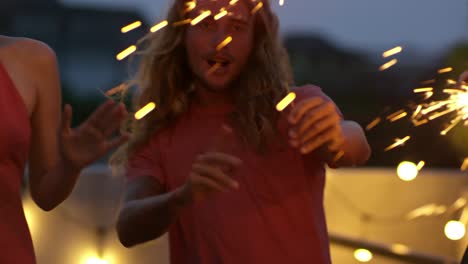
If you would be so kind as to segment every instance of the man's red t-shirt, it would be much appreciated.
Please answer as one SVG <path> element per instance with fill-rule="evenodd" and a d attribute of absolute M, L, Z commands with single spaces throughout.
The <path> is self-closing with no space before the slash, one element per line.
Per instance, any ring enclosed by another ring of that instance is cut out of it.
<path fill-rule="evenodd" d="M 220 136 L 222 125 L 226 123 L 226 113 L 231 108 L 204 108 L 192 103 L 191 108 L 171 126 L 155 134 L 148 144 L 135 153 L 129 160 L 128 176 L 130 181 L 141 176 L 151 176 L 156 178 L 164 187 L 169 192 L 183 185 L 189 175 L 193 161 L 197 155 L 213 148 L 227 152 L 240 158 L 244 163 L 233 176 L 239 183 L 240 189 L 224 193 L 217 193 L 208 199 L 191 205 L 185 208 L 170 228 L 169 233 L 171 264 L 217 264 L 221 263 L 244 264 L 277 263 L 330 264 L 329 243 L 323 205 L 323 194 L 325 182 L 325 164 L 312 155 L 301 155 L 297 149 L 287 146 L 264 155 L 258 154 L 251 149 L 242 146 L 240 139 L 234 136 Z M 319 88 L 309 87 L 295 89 L 297 96 L 296 103 L 303 99 L 318 96 L 330 100 Z M 286 138 L 289 126 L 284 113 L 278 123 L 282 136 Z"/>

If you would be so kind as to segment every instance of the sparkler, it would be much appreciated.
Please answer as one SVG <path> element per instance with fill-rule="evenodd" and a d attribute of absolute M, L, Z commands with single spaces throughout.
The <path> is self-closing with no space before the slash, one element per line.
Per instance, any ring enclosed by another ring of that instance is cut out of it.
<path fill-rule="evenodd" d="M 121 28 L 121 32 L 124 33 L 130 32 L 131 31 L 141 26 L 142 24 L 142 22 L 140 21 L 136 21 L 128 25 Z"/>
<path fill-rule="evenodd" d="M 140 120 L 146 116 L 148 114 L 155 109 L 156 105 L 155 103 L 151 102 L 145 106 L 143 107 L 135 113 L 135 119 Z"/>
<path fill-rule="evenodd" d="M 282 6 L 284 5 L 284 0 L 279 0 L 279 5 Z"/>
<path fill-rule="evenodd" d="M 456 81 L 449 79 L 446 82 L 448 87 L 442 90 L 442 93 L 446 95 L 447 98 L 429 101 L 427 100 L 435 94 L 433 87 L 427 87 L 417 88 L 412 91 L 416 94 L 420 94 L 424 95 L 423 101 L 414 108 L 413 109 L 410 116 L 405 110 L 400 110 L 386 117 L 388 121 L 393 122 L 401 119 L 404 117 L 409 116 L 411 121 L 416 127 L 445 116 L 449 118 L 440 134 L 443 136 L 447 135 L 450 131 L 458 125 L 461 124 L 468 127 L 468 86 L 465 82 L 458 86 Z M 409 138 L 402 140 L 397 139 L 395 143 L 386 148 L 385 151 L 390 150 L 406 142 Z M 376 126 L 381 122 L 381 118 L 377 118 L 367 125 L 366 130 L 370 130 Z M 468 158 L 466 158 L 461 166 L 462 171 L 468 170 Z M 444 72 L 449 70 L 449 68 L 439 70 L 439 72 Z"/>
<path fill-rule="evenodd" d="M 134 45 L 131 46 L 119 53 L 116 57 L 116 59 L 120 61 L 124 59 L 128 56 L 130 55 L 137 50 L 137 47 Z"/>

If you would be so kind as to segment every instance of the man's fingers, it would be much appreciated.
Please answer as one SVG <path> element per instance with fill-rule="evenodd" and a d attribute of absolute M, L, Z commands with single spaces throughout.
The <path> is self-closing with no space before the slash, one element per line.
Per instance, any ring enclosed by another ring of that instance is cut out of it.
<path fill-rule="evenodd" d="M 63 132 L 67 132 L 71 128 L 72 116 L 72 107 L 68 104 L 66 104 L 64 108 L 61 121 L 62 131 Z"/>
<path fill-rule="evenodd" d="M 302 143 L 310 141 L 310 140 L 326 131 L 329 131 L 336 126 L 339 119 L 336 116 L 336 119 L 333 115 L 332 117 L 326 117 L 314 123 L 309 125 L 308 130 L 306 130 L 302 133 L 299 136 L 299 142 Z"/>
<path fill-rule="evenodd" d="M 329 130 L 323 132 L 312 139 L 302 144 L 300 149 L 301 153 L 306 154 L 314 151 L 318 148 L 327 143 L 333 140 L 333 139 L 336 135 L 336 133 L 334 133 L 333 129 L 329 129 Z"/>
<path fill-rule="evenodd" d="M 311 99 L 302 101 L 297 104 L 296 107 L 294 107 L 289 115 L 288 119 L 290 123 L 295 124 L 297 124 L 303 117 L 306 113 L 320 105 L 323 104 L 324 100 L 320 97 L 316 97 Z"/>
<path fill-rule="evenodd" d="M 468 84 L 468 71 L 466 71 L 462 73 L 459 78 L 459 84 L 462 85 L 463 83 Z"/>
<path fill-rule="evenodd" d="M 204 188 L 206 188 L 209 190 L 213 190 L 221 192 L 226 192 L 228 188 L 224 187 L 215 181 L 209 178 L 196 174 L 192 174 L 192 176 L 191 176 L 193 181 L 192 183 L 196 185 L 201 186 Z"/>
<path fill-rule="evenodd" d="M 111 136 L 115 131 L 119 130 L 123 121 L 127 118 L 128 114 L 126 110 L 124 105 L 120 102 L 111 112 L 108 116 L 106 121 L 107 125 L 103 132 L 106 137 Z"/>
<path fill-rule="evenodd" d="M 303 136 L 305 132 L 311 128 L 309 127 L 316 125 L 315 123 L 319 122 L 321 120 L 329 118 L 336 119 L 336 122 L 339 118 L 338 115 L 333 115 L 336 113 L 334 105 L 330 103 L 326 103 L 313 110 L 304 116 L 303 120 L 301 120 L 299 124 L 292 128 L 289 133 L 291 138 L 299 138 Z"/>
<path fill-rule="evenodd" d="M 107 100 L 107 101 L 99 106 L 91 115 L 88 119 L 87 122 L 88 122 L 93 126 L 97 128 L 102 131 L 104 131 L 108 126 L 108 116 L 110 112 L 111 111 L 112 111 L 116 104 L 115 101 L 111 100 Z"/>
<path fill-rule="evenodd" d="M 242 164 L 242 160 L 234 156 L 227 154 L 219 152 L 209 152 L 202 154 L 197 157 L 197 161 L 205 163 L 218 164 L 230 166 L 234 168 L 239 166 Z"/>
<path fill-rule="evenodd" d="M 195 172 L 201 176 L 204 176 L 214 181 L 218 184 L 225 187 L 229 187 L 235 189 L 239 187 L 238 183 L 230 177 L 228 176 L 219 168 L 203 164 L 197 163 L 195 163 L 192 168 L 194 172 Z"/>

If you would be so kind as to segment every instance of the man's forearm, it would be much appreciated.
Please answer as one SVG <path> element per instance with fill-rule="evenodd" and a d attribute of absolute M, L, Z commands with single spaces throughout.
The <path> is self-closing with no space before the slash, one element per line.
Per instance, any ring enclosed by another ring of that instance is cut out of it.
<path fill-rule="evenodd" d="M 181 197 L 179 188 L 175 191 L 152 197 L 127 202 L 124 206 L 120 214 L 117 224 L 117 230 L 120 241 L 125 247 L 129 247 L 155 239 L 165 234 L 177 216 L 180 209 L 184 206 L 185 202 Z"/>
<path fill-rule="evenodd" d="M 335 155 L 327 157 L 327 162 L 331 167 L 354 166 L 363 165 L 370 158 L 371 150 L 366 138 L 363 130 L 360 125 L 355 122 L 351 121 L 342 121 L 342 126 L 343 132 L 345 139 L 344 146 L 342 150 L 343 154 L 340 158 Z"/>

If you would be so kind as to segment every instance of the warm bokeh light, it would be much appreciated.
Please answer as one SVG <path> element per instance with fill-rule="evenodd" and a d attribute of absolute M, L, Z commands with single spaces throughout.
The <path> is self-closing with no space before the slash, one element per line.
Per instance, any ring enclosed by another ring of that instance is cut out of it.
<path fill-rule="evenodd" d="M 88 258 L 87 258 L 83 264 L 112 264 L 107 260 L 96 257 L 90 257 Z"/>
<path fill-rule="evenodd" d="M 397 174 L 400 179 L 404 181 L 411 181 L 415 179 L 417 177 L 418 173 L 418 167 L 415 163 L 407 161 L 404 161 L 400 163 L 397 168 Z"/>
<path fill-rule="evenodd" d="M 410 251 L 408 247 L 402 244 L 394 244 L 391 246 L 391 250 L 395 253 L 401 255 L 405 255 L 409 253 Z"/>
<path fill-rule="evenodd" d="M 293 92 L 291 92 L 283 99 L 277 104 L 276 109 L 281 112 L 282 111 L 290 104 L 295 100 L 296 96 L 297 95 Z"/>
<path fill-rule="evenodd" d="M 354 253 L 354 257 L 360 262 L 369 262 L 373 257 L 373 255 L 369 250 L 365 249 L 356 249 Z"/>
<path fill-rule="evenodd" d="M 135 119 L 139 120 L 146 116 L 149 113 L 155 109 L 156 105 L 156 104 L 152 102 L 150 103 L 149 103 L 145 106 L 140 109 L 140 110 L 135 113 Z"/>
<path fill-rule="evenodd" d="M 448 222 L 447 223 L 445 226 L 444 231 L 447 238 L 451 240 L 459 240 L 463 238 L 465 234 L 466 230 L 465 226 L 462 222 L 453 220 Z"/>

